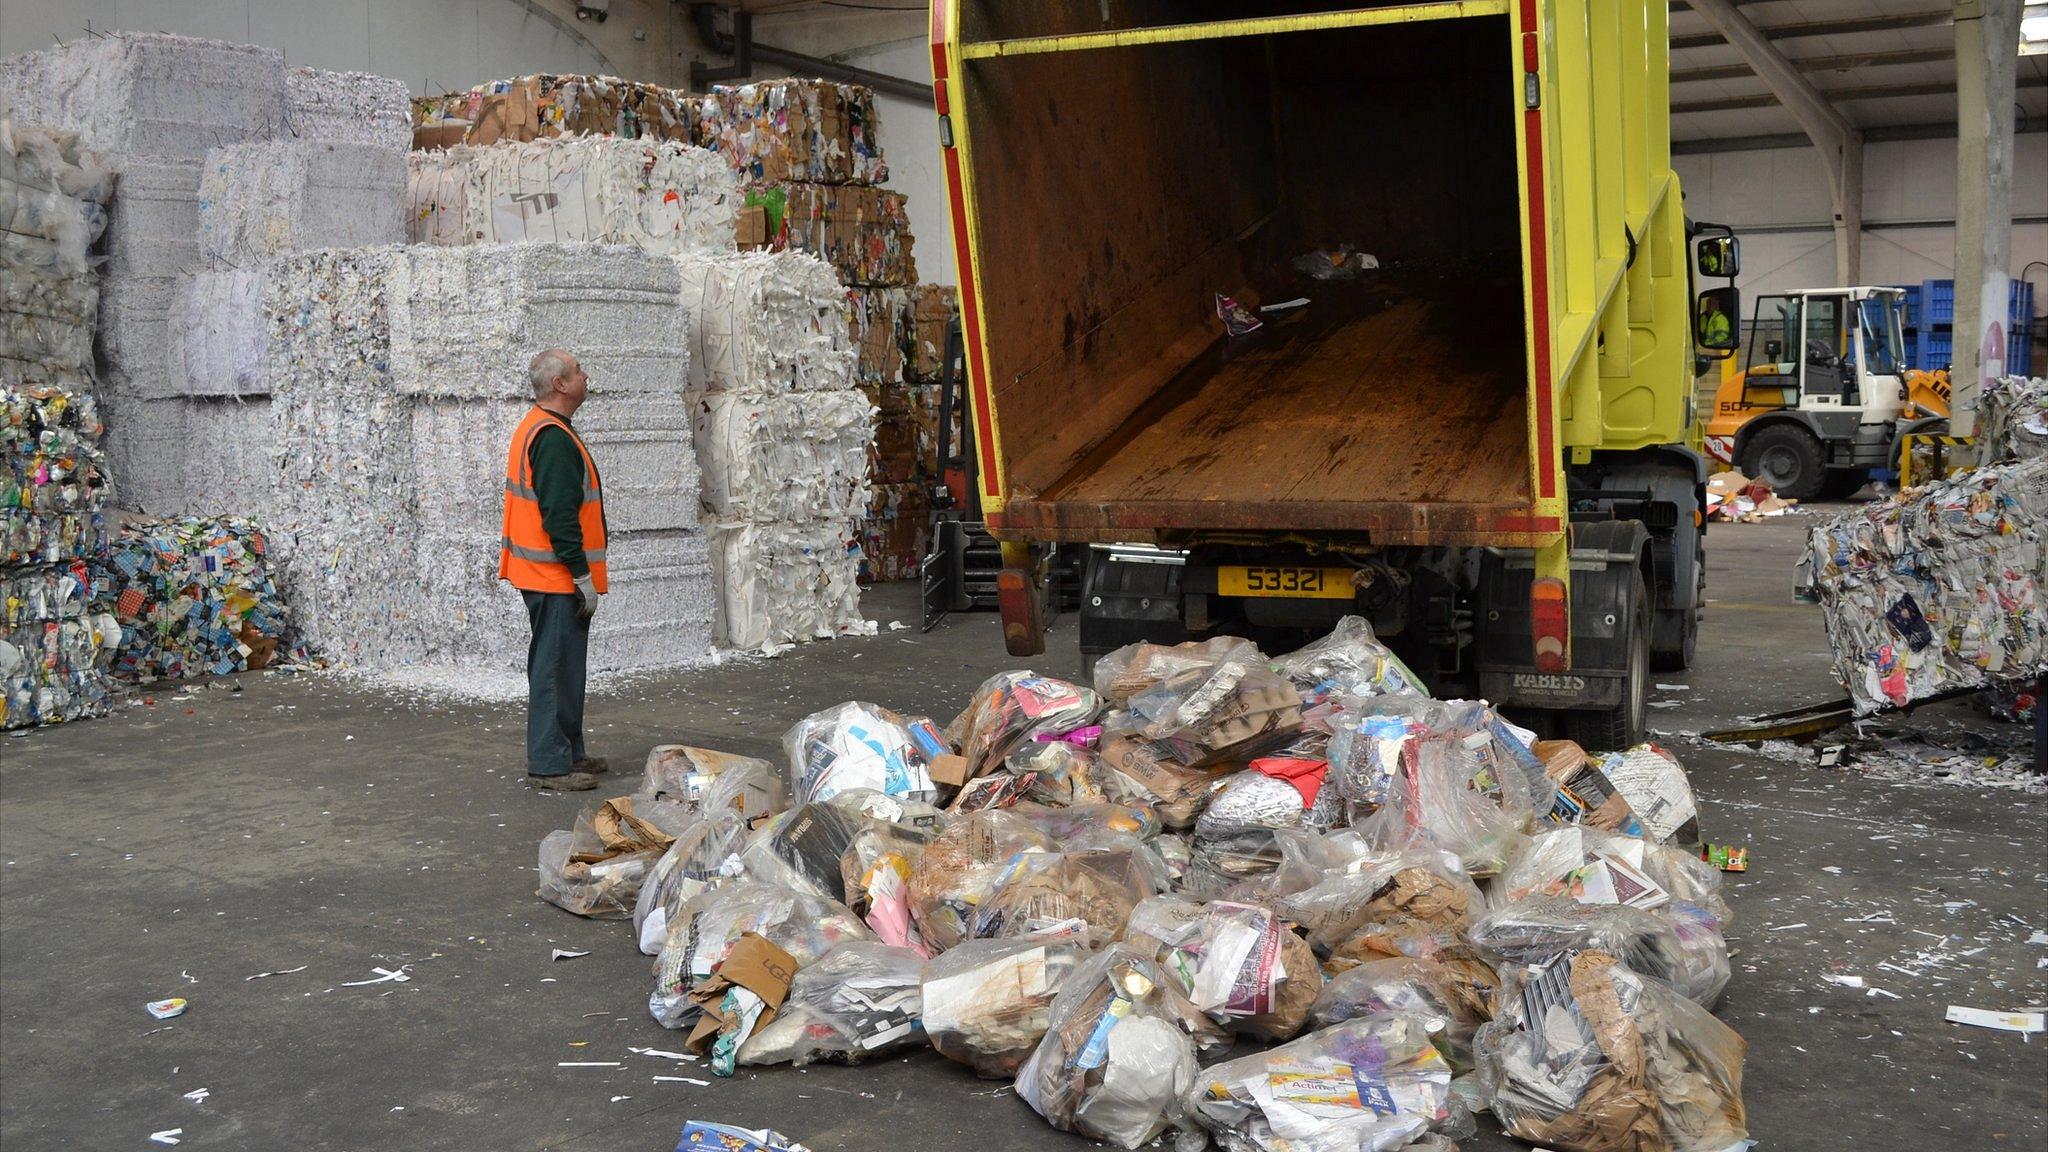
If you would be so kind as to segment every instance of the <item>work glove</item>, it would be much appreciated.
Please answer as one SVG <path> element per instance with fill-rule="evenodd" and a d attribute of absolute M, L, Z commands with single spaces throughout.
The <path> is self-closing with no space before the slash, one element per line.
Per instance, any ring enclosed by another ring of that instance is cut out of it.
<path fill-rule="evenodd" d="M 588 620 L 593 617 L 599 602 L 599 594 L 595 588 L 592 576 L 586 575 L 574 578 L 578 607 L 577 612 L 579 619 Z"/>

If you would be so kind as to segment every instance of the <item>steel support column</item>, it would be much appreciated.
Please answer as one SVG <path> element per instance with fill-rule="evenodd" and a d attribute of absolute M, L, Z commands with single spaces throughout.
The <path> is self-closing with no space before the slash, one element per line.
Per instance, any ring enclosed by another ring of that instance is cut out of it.
<path fill-rule="evenodd" d="M 2012 216 L 2011 191 L 2013 172 L 2014 99 L 2021 0 L 1955 0 L 1954 19 L 1958 93 L 1957 204 L 1951 430 L 1958 435 L 1974 435 L 1977 400 L 1983 382 L 2003 374 L 2006 344 L 2015 335 L 2007 329 Z"/>

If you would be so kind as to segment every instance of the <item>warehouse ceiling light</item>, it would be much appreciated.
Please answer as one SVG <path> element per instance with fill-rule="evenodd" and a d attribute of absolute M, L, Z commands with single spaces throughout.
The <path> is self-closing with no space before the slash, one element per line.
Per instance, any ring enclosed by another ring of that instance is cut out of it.
<path fill-rule="evenodd" d="M 2023 56 L 2032 55 L 2048 55 L 2048 3 L 2030 3 L 2023 8 L 2020 26 L 2019 54 Z"/>

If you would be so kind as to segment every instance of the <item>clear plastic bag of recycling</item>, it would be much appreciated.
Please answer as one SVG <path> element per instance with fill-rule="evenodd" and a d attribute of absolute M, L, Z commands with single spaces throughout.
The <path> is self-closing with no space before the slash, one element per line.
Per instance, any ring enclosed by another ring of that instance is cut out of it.
<path fill-rule="evenodd" d="M 1443 1020 L 1442 1044 L 1456 1069 L 1469 1070 L 1473 1061 L 1472 1044 L 1477 1028 L 1492 1019 L 1499 992 L 1499 979 L 1493 968 L 1468 951 L 1462 959 L 1446 955 L 1436 960 L 1406 957 L 1378 959 L 1354 966 L 1330 978 L 1311 1008 L 1316 1027 L 1326 1027 L 1353 1017 L 1383 1013 L 1398 1013 L 1437 1018 Z"/>
<path fill-rule="evenodd" d="M 1201 903 L 1171 896 L 1157 896 L 1140 903 L 1125 928 L 1124 944 L 1145 949 L 1192 1004 L 1231 1031 L 1267 1041 L 1286 1041 L 1301 1033 L 1324 980 L 1311 948 L 1268 908 L 1222 900 Z"/>
<path fill-rule="evenodd" d="M 1631 969 L 1612 954 L 1598 949 L 1562 955 L 1508 975 L 1495 1020 L 1478 1030 L 1475 1048 L 1482 1091 L 1502 1125 L 1514 1136 L 1565 1152 L 1639 1152 L 1645 1148 L 1680 1152 L 1719 1152 L 1748 1146 L 1741 1083 L 1746 1044 L 1740 1036 L 1674 988 Z"/>
<path fill-rule="evenodd" d="M 689 813 L 678 805 L 655 802 L 637 806 L 631 797 L 619 796 L 582 810 L 572 830 L 552 832 L 542 840 L 539 851 L 540 884 L 536 895 L 572 913 L 592 918 L 613 919 L 630 917 L 646 876 L 674 841 L 675 831 L 689 824 Z"/>
<path fill-rule="evenodd" d="M 652 868 L 639 889 L 632 913 L 639 950 L 646 955 L 658 954 L 666 938 L 669 917 L 704 890 L 738 879 L 745 873 L 740 854 L 746 843 L 746 827 L 742 815 L 731 807 L 706 807 L 702 816 L 682 831 Z"/>
<path fill-rule="evenodd" d="M 814 962 L 839 944 L 873 938 L 859 919 L 843 903 L 753 880 L 743 880 L 703 891 L 671 917 L 668 935 L 655 965 L 655 985 L 649 1001 L 650 1015 L 665 1028 L 681 1028 L 693 1019 L 696 1011 L 687 994 L 718 967 L 744 932 L 754 932 L 791 955 L 800 966 Z"/>
<path fill-rule="evenodd" d="M 1075 934 L 1090 948 L 1099 948 L 1122 935 L 1132 910 L 1155 891 L 1162 881 L 1153 860 L 1137 845 L 1121 849 L 1051 853 L 1028 852 L 1017 855 L 1001 873 L 987 895 L 977 903 L 969 934 L 974 939 L 1013 938 L 1052 930 Z"/>
<path fill-rule="evenodd" d="M 1443 931 L 1460 931 L 1485 909 L 1485 900 L 1451 854 L 1442 851 L 1410 850 L 1360 860 L 1348 871 L 1334 875 L 1310 887 L 1278 898 L 1281 909 L 1302 927 L 1319 953 L 1327 955 L 1368 925 L 1408 920 L 1424 923 Z"/>
<path fill-rule="evenodd" d="M 1425 683 L 1388 648 L 1378 641 L 1369 623 L 1360 616 L 1344 616 L 1328 634 L 1295 651 L 1272 660 L 1274 670 L 1291 681 L 1299 691 L 1306 707 L 1337 697 L 1364 698 L 1392 695 L 1429 696 Z"/>
<path fill-rule="evenodd" d="M 1051 936 L 1037 939 L 968 941 L 927 962 L 922 990 L 923 1024 L 936 1051 L 990 1079 L 1013 1077 L 1047 1032 L 1054 995 L 1091 954 L 1076 938 Z"/>
<path fill-rule="evenodd" d="M 687 745 L 657 745 L 648 755 L 642 782 L 635 799 L 679 803 L 699 815 L 729 808 L 751 821 L 780 810 L 787 804 L 781 776 L 769 761 Z"/>
<path fill-rule="evenodd" d="M 922 938 L 934 949 L 944 951 L 967 939 L 977 908 L 993 889 L 1014 856 L 1027 852 L 1053 853 L 1059 845 L 1030 820 L 1009 810 L 992 810 L 956 818 L 926 848 L 913 865 L 907 884 L 908 905 Z"/>
<path fill-rule="evenodd" d="M 1628 835 L 1577 825 L 1543 830 L 1522 843 L 1505 869 L 1494 881 L 1494 891 L 1510 902 L 1531 895 L 1565 896 L 1587 904 L 1620 904 L 1645 910 L 1664 910 L 1696 920 L 1709 920 L 1725 931 L 1731 912 L 1721 894 L 1722 878 L 1715 868 L 1691 853 Z"/>
<path fill-rule="evenodd" d="M 1374 847 L 1385 853 L 1421 848 L 1454 852 L 1466 873 L 1476 877 L 1495 875 L 1504 866 L 1530 822 L 1524 791 L 1521 811 L 1510 811 L 1471 784 L 1475 769 L 1471 750 L 1458 738 L 1435 737 L 1419 741 L 1391 781 L 1385 802 L 1371 815 L 1355 825 Z"/>
<path fill-rule="evenodd" d="M 805 717 L 786 732 L 782 742 L 791 767 L 793 791 L 797 804 L 826 800 L 852 789 L 868 789 L 901 799 L 930 803 L 938 795 L 927 768 L 928 760 L 914 738 L 907 719 L 884 707 L 854 700 Z"/>
<path fill-rule="evenodd" d="M 1711 1008 L 1731 977 L 1726 941 L 1711 919 L 1697 918 L 1681 909 L 1646 911 L 1621 905 L 1585 904 L 1560 896 L 1532 896 L 1491 909 L 1468 929 L 1470 943 L 1498 962 L 1521 965 L 1537 964 L 1569 951 L 1596 950 L 1614 955 L 1635 972 L 1667 982 L 1700 1006 Z"/>
<path fill-rule="evenodd" d="M 738 1063 L 752 1065 L 788 1063 L 799 1066 L 815 1062 L 856 1064 L 883 1053 L 924 1042 L 920 1000 L 925 958 L 913 951 L 876 942 L 856 941 L 837 945 L 816 962 L 800 967 L 774 1019 L 747 1039 L 739 1052 Z"/>
<path fill-rule="evenodd" d="M 1436 1020 L 1414 1015 L 1386 1014 L 1356 1017 L 1267 1050 L 1204 1069 L 1189 1096 L 1188 1113 L 1228 1149 L 1393 1152 L 1435 1130 L 1457 1138 L 1473 1131 L 1471 1116 L 1451 1097 L 1452 1068 L 1435 1044 Z"/>
<path fill-rule="evenodd" d="M 1203 641 L 1168 645 L 1140 642 L 1119 648 L 1097 659 L 1093 674 L 1094 688 L 1108 708 L 1128 708 L 1131 699 L 1173 681 L 1197 686 L 1211 679 L 1241 677 L 1246 669 L 1264 664 L 1266 659 L 1251 641 L 1236 637 L 1222 636 Z"/>
<path fill-rule="evenodd" d="M 954 721 L 946 733 L 968 762 L 968 779 L 996 771 L 1008 756 L 1038 733 L 1063 733 L 1088 725 L 1100 711 L 1099 698 L 1092 689 L 1028 671 L 997 673 L 978 687 L 966 709 Z"/>
<path fill-rule="evenodd" d="M 1198 1048 L 1219 1052 L 1229 1046 L 1228 1037 L 1181 996 L 1150 956 L 1117 944 L 1092 957 L 1063 983 L 1049 1010 L 1047 1032 L 1016 1078 L 1016 1094 L 1053 1126 L 1124 1148 L 1137 1148 L 1184 1122 L 1184 1102 L 1196 1076 Z"/>

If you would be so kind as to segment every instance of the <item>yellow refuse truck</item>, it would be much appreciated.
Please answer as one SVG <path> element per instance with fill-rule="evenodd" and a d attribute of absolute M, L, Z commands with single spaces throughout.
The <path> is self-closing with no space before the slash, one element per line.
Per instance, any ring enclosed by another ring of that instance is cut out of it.
<path fill-rule="evenodd" d="M 979 501 L 1007 564 L 998 585 L 1010 651 L 1042 652 L 1038 561 L 1050 545 L 1089 544 L 1078 629 L 1084 661 L 1137 638 L 1168 642 L 1227 631 L 1282 648 L 1358 613 L 1441 693 L 1480 694 L 1526 713 L 1549 712 L 1588 747 L 1618 747 L 1641 736 L 1650 670 L 1691 661 L 1703 588 L 1703 482 L 1691 388 L 1699 346 L 1730 347 L 1739 247 L 1724 228 L 1689 226 L 1669 156 L 1666 7 L 1659 2 L 1506 0 L 1376 5 L 1099 0 L 933 0 L 930 20 L 935 99 L 958 268 Z"/>

